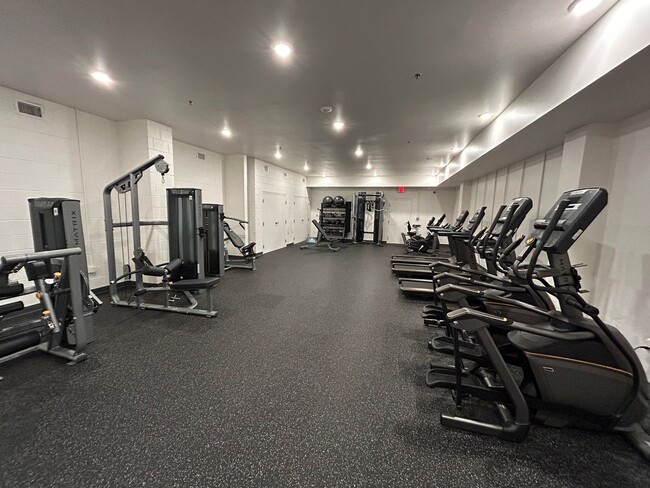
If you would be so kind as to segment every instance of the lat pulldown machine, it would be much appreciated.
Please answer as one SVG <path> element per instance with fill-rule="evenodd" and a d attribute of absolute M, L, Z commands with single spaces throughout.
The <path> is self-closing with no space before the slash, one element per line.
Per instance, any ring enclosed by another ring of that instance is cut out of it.
<path fill-rule="evenodd" d="M 218 277 L 205 278 L 203 245 L 204 231 L 202 226 L 201 203 L 201 189 L 167 189 L 168 221 L 141 221 L 137 185 L 146 170 L 152 167 L 163 177 L 169 170 L 169 166 L 162 155 L 158 155 L 107 185 L 103 191 L 109 279 L 109 289 L 113 305 L 214 317 L 218 314 L 213 310 L 212 291 L 219 281 Z M 141 227 L 153 225 L 169 225 L 169 262 L 162 265 L 154 265 L 146 255 L 142 247 Z M 131 228 L 134 270 L 125 263 L 123 275 L 117 276 L 114 236 L 115 228 Z M 126 195 L 130 196 L 131 222 L 113 222 L 113 207 L 111 195 L 113 191 L 117 192 L 119 205 L 119 195 L 124 195 L 125 213 L 128 213 Z M 134 278 L 135 289 L 128 300 L 122 299 L 119 295 L 119 281 Z M 198 303 L 192 292 L 206 291 L 207 309 L 196 309 Z M 150 303 L 143 297 L 149 293 L 163 293 L 162 303 Z M 188 306 L 174 306 L 169 303 L 176 299 L 176 292 L 183 294 L 188 302 Z M 145 287 L 144 276 L 161 278 L 161 283 Z"/>

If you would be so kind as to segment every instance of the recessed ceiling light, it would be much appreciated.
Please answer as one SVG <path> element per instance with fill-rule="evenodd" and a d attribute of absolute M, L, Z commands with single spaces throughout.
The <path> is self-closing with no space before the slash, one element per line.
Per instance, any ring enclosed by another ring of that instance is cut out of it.
<path fill-rule="evenodd" d="M 335 131 L 340 132 L 345 128 L 345 126 L 344 122 L 340 120 L 336 120 L 333 124 L 333 127 Z"/>
<path fill-rule="evenodd" d="M 309 171 L 310 167 L 309 163 L 306 161 L 303 168 L 304 168 L 304 171 Z"/>
<path fill-rule="evenodd" d="M 111 86 L 114 82 L 114 80 L 106 73 L 102 71 L 94 71 L 89 75 L 97 82 L 106 86 Z"/>
<path fill-rule="evenodd" d="M 366 165 L 366 169 L 370 170 L 371 168 L 372 170 L 372 164 L 370 160 L 369 159 Z"/>
<path fill-rule="evenodd" d="M 568 8 L 569 13 L 579 17 L 592 10 L 599 6 L 603 0 L 576 0 L 570 4 Z"/>
<path fill-rule="evenodd" d="M 360 145 L 356 148 L 354 155 L 355 154 L 356 157 L 362 157 L 364 153 Z"/>
<path fill-rule="evenodd" d="M 277 57 L 286 62 L 291 56 L 293 52 L 293 49 L 291 45 L 285 42 L 276 42 L 272 47 L 273 50 Z"/>
<path fill-rule="evenodd" d="M 221 135 L 226 138 L 230 138 L 232 137 L 232 133 L 230 129 L 228 127 L 224 127 L 221 131 Z"/>
<path fill-rule="evenodd" d="M 282 147 L 278 146 L 274 155 L 276 159 L 281 159 L 282 157 L 281 148 Z"/>
<path fill-rule="evenodd" d="M 319 108 L 322 113 L 331 113 L 333 110 L 334 109 L 330 106 L 323 106 Z"/>
<path fill-rule="evenodd" d="M 488 120 L 492 118 L 493 118 L 494 114 L 489 112 L 485 112 L 478 115 L 478 118 L 481 120 Z"/>

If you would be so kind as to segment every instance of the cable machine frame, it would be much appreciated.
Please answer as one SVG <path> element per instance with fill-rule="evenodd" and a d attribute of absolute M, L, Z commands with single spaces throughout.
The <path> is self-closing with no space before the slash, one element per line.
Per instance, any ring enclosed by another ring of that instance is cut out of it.
<path fill-rule="evenodd" d="M 180 262 L 180 258 L 162 266 L 151 266 L 163 277 L 162 286 L 146 286 L 143 277 L 145 268 L 133 270 L 125 269 L 123 275 L 117 276 L 114 236 L 115 228 L 131 227 L 133 258 L 136 263 L 145 256 L 142 249 L 141 226 L 168 225 L 168 221 L 157 220 L 145 221 L 140 220 L 138 185 L 145 171 L 153 167 L 163 178 L 170 168 L 163 155 L 158 155 L 108 184 L 104 189 L 103 196 L 109 280 L 109 291 L 113 305 L 141 309 L 146 309 L 212 317 L 218 314 L 214 309 L 211 291 L 218 281 L 218 278 L 202 278 L 179 281 L 189 286 L 182 288 L 170 287 L 169 277 L 176 270 L 174 261 Z M 114 190 L 119 194 L 130 193 L 131 221 L 115 223 L 113 219 L 113 208 L 111 197 Z M 132 296 L 133 300 L 125 300 L 120 297 L 118 282 L 123 279 L 135 276 L 135 291 Z M 198 303 L 191 291 L 206 290 L 207 309 L 196 309 Z M 164 300 L 162 305 L 145 301 L 142 296 L 149 292 L 164 293 Z M 182 293 L 190 304 L 185 307 L 170 305 L 172 293 Z M 198 223 L 203 221 L 199 216 Z"/>

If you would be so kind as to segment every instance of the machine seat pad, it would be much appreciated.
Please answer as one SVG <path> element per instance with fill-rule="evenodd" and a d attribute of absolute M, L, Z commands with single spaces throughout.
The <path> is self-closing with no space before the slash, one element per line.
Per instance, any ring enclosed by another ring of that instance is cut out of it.
<path fill-rule="evenodd" d="M 15 283 L 11 283 L 3 285 L 0 285 L 0 299 L 5 298 L 9 298 L 21 295 L 24 290 L 24 284 L 16 282 Z"/>
<path fill-rule="evenodd" d="M 240 248 L 240 251 L 242 254 L 247 252 L 253 249 L 256 244 L 256 242 L 250 242 L 250 243 L 245 245 Z"/>
<path fill-rule="evenodd" d="M 170 284 L 170 289 L 174 290 L 185 291 L 189 291 L 201 289 L 207 289 L 216 286 L 219 281 L 219 277 L 209 277 L 211 278 L 195 279 L 187 279 L 178 281 Z"/>
<path fill-rule="evenodd" d="M 0 316 L 14 312 L 20 311 L 24 309 L 24 305 L 22 301 L 17 301 L 19 302 L 14 302 L 6 304 L 0 305 Z"/>

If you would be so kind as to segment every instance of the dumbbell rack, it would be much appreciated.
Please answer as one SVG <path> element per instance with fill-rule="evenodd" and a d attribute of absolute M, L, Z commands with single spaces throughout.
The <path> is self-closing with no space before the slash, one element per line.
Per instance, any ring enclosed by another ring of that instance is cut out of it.
<path fill-rule="evenodd" d="M 344 206 L 339 206 L 324 204 L 322 204 L 320 211 L 320 224 L 327 234 L 328 236 L 343 239 L 345 239 L 351 228 L 351 202 L 345 202 Z"/>

